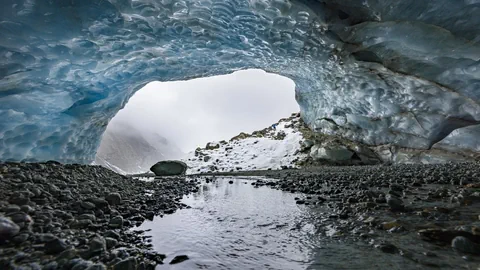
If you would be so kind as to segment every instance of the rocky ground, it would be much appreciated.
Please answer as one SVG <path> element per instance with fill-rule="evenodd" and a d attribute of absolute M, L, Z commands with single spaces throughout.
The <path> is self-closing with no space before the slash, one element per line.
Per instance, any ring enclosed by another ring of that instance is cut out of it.
<path fill-rule="evenodd" d="M 140 224 L 146 219 L 152 219 L 156 215 L 173 213 L 176 209 L 187 207 L 179 202 L 183 195 L 198 190 L 194 180 L 185 182 L 185 178 L 166 178 L 159 181 L 146 182 L 123 176 L 99 166 L 75 165 L 64 165 L 54 162 L 45 163 L 0 163 L 0 270 L 16 269 L 29 270 L 37 269 L 52 270 L 56 269 L 89 270 L 113 269 L 118 270 L 154 269 L 157 264 L 162 264 L 165 256 L 152 251 L 148 239 L 140 232 L 131 228 Z"/>
<path fill-rule="evenodd" d="M 150 239 L 133 227 L 147 219 L 152 219 L 156 215 L 168 214 L 186 206 L 179 202 L 182 195 L 198 190 L 195 175 L 188 182 L 183 178 L 166 178 L 159 181 L 145 182 L 120 175 L 98 166 L 74 165 L 64 165 L 54 162 L 29 164 L 21 163 L 0 163 L 0 269 L 66 269 L 81 270 L 112 269 L 116 270 L 153 269 L 157 264 L 181 261 L 186 258 L 166 258 L 151 249 Z M 295 199 L 298 204 L 315 207 L 322 222 L 329 231 L 329 236 L 363 241 L 384 252 L 416 262 L 420 266 L 444 269 L 478 269 L 480 259 L 480 163 L 460 163 L 456 164 L 430 165 L 328 166 L 289 170 L 220 173 L 241 176 L 267 176 L 262 180 L 254 182 L 254 186 L 264 186 L 304 194 Z"/>
<path fill-rule="evenodd" d="M 446 269 L 478 269 L 480 262 L 480 163 L 463 163 L 461 164 L 426 165 L 358 166 L 320 167 L 298 170 L 237 172 L 228 175 L 265 176 L 278 180 L 259 180 L 253 184 L 257 186 L 268 186 L 290 192 L 299 192 L 305 194 L 298 197 L 296 203 L 316 206 L 319 210 L 319 218 L 332 229 L 330 234 L 340 237 L 347 237 L 364 241 L 383 252 L 395 254 L 416 262 L 422 267 L 430 267 Z"/>

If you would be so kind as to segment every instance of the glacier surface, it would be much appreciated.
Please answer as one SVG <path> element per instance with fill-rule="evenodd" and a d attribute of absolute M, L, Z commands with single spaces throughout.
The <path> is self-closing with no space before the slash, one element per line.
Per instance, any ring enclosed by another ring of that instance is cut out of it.
<path fill-rule="evenodd" d="M 88 163 L 93 160 L 101 137 L 109 121 L 125 104 L 135 91 L 151 81 L 174 81 L 230 73 L 239 69 L 257 68 L 291 78 L 296 82 L 296 95 L 304 120 L 315 131 L 342 137 L 371 145 L 389 145 L 419 149 L 440 148 L 455 152 L 479 152 L 480 121 L 480 0 L 445 0 L 429 1 L 407 0 L 66 0 L 2 0 L 0 12 L 0 160 L 56 160 L 66 162 Z"/>

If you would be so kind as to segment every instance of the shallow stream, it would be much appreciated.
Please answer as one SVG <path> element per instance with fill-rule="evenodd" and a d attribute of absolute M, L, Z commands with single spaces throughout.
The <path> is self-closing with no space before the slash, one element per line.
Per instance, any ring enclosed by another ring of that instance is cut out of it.
<path fill-rule="evenodd" d="M 167 256 L 163 265 L 159 265 L 156 269 L 392 269 L 424 269 L 424 267 L 398 255 L 387 254 L 373 248 L 364 241 L 358 241 L 348 237 L 339 237 L 339 232 L 335 230 L 335 223 L 348 221 L 333 221 L 327 217 L 331 215 L 323 205 L 297 205 L 295 199 L 304 195 L 285 192 L 265 187 L 253 187 L 252 182 L 256 179 L 241 177 L 219 177 L 208 183 L 203 179 L 198 193 L 185 196 L 181 201 L 192 208 L 179 210 L 173 214 L 157 217 L 136 229 L 149 230 L 146 235 L 152 235 L 152 243 L 156 251 Z M 177 264 L 168 264 L 177 255 L 187 255 L 190 259 Z"/>

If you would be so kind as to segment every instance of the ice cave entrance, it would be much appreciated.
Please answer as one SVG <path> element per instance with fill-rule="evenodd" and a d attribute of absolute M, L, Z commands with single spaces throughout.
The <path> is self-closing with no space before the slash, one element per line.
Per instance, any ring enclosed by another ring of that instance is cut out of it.
<path fill-rule="evenodd" d="M 262 70 L 245 70 L 230 74 L 186 81 L 166 82 L 151 82 L 135 93 L 128 103 L 110 122 L 104 134 L 94 162 L 121 173 L 138 173 L 148 171 L 151 165 L 160 160 L 173 159 L 180 159 L 188 153 L 213 141 L 227 140 L 242 132 L 251 132 L 268 127 L 282 118 L 300 110 L 295 98 L 295 85 L 293 81 L 283 76 L 267 73 Z"/>

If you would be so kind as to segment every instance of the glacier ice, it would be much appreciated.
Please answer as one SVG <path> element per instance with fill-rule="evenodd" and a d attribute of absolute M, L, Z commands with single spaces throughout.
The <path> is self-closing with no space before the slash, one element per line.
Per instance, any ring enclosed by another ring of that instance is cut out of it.
<path fill-rule="evenodd" d="M 2 0 L 0 12 L 0 160 L 56 160 L 67 162 L 87 163 L 93 160 L 101 136 L 111 118 L 121 109 L 136 90 L 153 80 L 166 81 L 181 80 L 229 73 L 239 69 L 256 68 L 288 77 L 295 81 L 297 98 L 305 121 L 316 131 L 339 136 L 373 145 L 391 145 L 421 149 L 440 148 L 452 151 L 479 151 L 478 143 L 480 114 L 480 0 L 447 0 L 429 1 L 405 0 L 119 0 Z"/>

